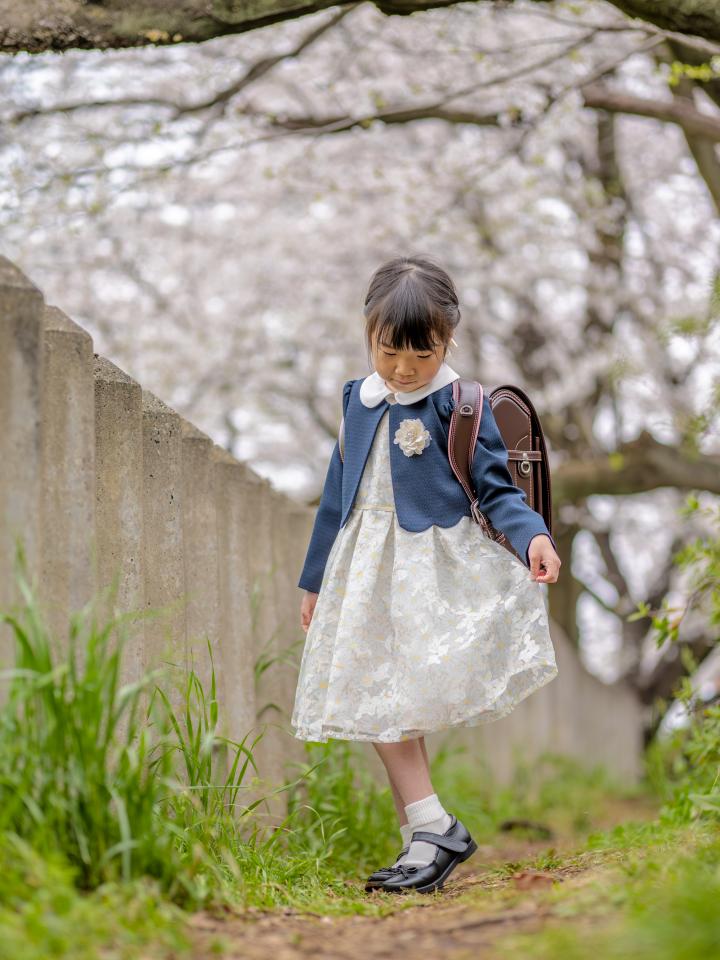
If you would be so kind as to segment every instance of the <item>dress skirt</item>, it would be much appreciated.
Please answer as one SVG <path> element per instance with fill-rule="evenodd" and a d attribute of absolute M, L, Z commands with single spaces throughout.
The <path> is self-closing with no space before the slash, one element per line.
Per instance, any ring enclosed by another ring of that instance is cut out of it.
<path fill-rule="evenodd" d="M 335 739 L 395 742 L 454 727 L 477 725 L 504 717 L 520 702 L 558 674 L 541 583 L 530 579 L 530 570 L 504 547 L 487 537 L 469 515 L 450 528 L 434 525 L 417 533 L 400 527 L 395 511 L 390 468 L 388 412 L 384 412 L 377 430 L 349 517 L 333 542 L 303 650 L 291 723 L 295 738 L 319 742 Z"/>

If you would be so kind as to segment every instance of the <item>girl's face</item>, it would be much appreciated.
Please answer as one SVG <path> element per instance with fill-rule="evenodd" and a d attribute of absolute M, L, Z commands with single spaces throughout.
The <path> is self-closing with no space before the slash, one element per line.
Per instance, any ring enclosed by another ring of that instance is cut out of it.
<path fill-rule="evenodd" d="M 372 347 L 372 358 L 376 371 L 395 392 L 410 392 L 420 389 L 431 381 L 445 360 L 445 347 L 438 340 L 433 351 L 398 350 L 375 337 Z"/>

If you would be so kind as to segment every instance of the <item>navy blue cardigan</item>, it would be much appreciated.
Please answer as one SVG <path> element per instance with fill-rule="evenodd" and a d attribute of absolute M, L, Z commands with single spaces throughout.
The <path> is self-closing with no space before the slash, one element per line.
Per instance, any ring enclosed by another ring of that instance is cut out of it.
<path fill-rule="evenodd" d="M 362 379 L 348 380 L 343 386 L 343 407 L 345 419 L 345 461 L 341 460 L 337 440 L 331 457 L 298 587 L 319 594 L 328 557 L 339 530 L 348 519 L 377 428 L 384 411 L 389 408 L 390 462 L 396 514 L 400 526 L 409 531 L 422 531 L 434 524 L 444 527 L 456 525 L 463 516 L 471 516 L 470 501 L 449 464 L 447 445 L 450 417 L 453 407 L 452 384 L 448 384 L 412 404 L 390 403 L 385 399 L 373 407 L 367 407 L 358 396 Z M 508 455 L 487 396 L 484 392 L 482 416 L 471 471 L 481 510 L 497 530 L 502 531 L 529 568 L 530 562 L 527 554 L 530 540 L 538 534 L 550 535 L 542 516 L 528 505 L 525 492 L 514 484 L 508 468 Z M 433 439 L 421 454 L 407 457 L 393 440 L 400 421 L 420 418 Z"/>

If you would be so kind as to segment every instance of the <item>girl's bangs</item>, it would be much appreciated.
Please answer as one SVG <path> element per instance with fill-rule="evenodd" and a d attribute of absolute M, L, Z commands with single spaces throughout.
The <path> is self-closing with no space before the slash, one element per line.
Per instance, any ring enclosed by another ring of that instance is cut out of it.
<path fill-rule="evenodd" d="M 407 290 L 394 291 L 378 303 L 374 316 L 370 317 L 368 324 L 369 337 L 376 335 L 378 341 L 396 350 L 409 349 L 420 351 L 432 351 L 443 342 L 437 332 L 442 328 L 442 318 L 433 308 L 432 302 L 425 297 L 414 295 Z"/>

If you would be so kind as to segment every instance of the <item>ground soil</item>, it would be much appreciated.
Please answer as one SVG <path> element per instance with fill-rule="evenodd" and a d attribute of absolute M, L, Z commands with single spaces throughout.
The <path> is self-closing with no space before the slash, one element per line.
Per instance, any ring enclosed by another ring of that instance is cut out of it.
<path fill-rule="evenodd" d="M 563 922 L 563 915 L 543 893 L 559 884 L 571 895 L 576 890 L 578 895 L 611 868 L 613 858 L 588 852 L 573 856 L 580 846 L 577 835 L 560 836 L 556 830 L 550 839 L 521 838 L 511 831 L 499 834 L 492 844 L 480 845 L 471 859 L 457 868 L 441 891 L 424 895 L 381 895 L 389 912 L 382 916 L 321 916 L 290 910 L 267 912 L 255 909 L 221 919 L 206 913 L 195 914 L 192 924 L 193 956 L 201 960 L 219 956 L 249 960 L 354 960 L 371 956 L 374 960 L 397 960 L 398 952 L 446 960 L 498 960 L 503 955 L 492 948 L 506 933 L 539 930 L 544 924 Z M 605 829 L 622 822 L 654 819 L 658 809 L 647 800 L 642 798 L 610 801 L 593 821 L 593 829 Z M 521 863 L 549 851 L 553 853 L 551 869 L 529 869 Z M 360 879 L 347 881 L 361 889 L 364 885 Z"/>

